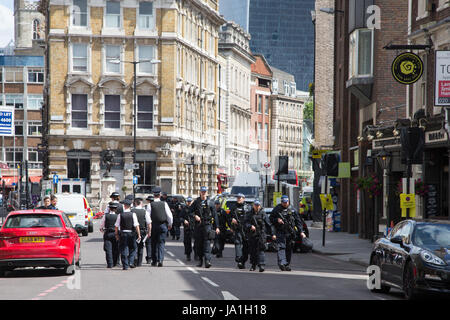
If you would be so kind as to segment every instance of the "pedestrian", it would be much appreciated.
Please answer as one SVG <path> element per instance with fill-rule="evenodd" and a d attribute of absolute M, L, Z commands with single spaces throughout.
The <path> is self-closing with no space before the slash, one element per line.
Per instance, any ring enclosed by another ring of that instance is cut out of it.
<path fill-rule="evenodd" d="M 173 226 L 171 230 L 172 240 L 179 240 L 180 238 L 180 228 L 181 224 L 180 217 L 180 209 L 181 211 L 180 204 L 177 198 L 173 197 L 171 202 L 169 206 L 172 212 L 173 218 Z"/>
<path fill-rule="evenodd" d="M 123 206 L 121 202 L 120 204 L 120 194 L 117 192 L 113 192 L 110 196 L 111 201 L 114 202 L 118 203 L 118 207 L 117 208 L 116 213 L 120 215 L 122 212 L 123 214 Z M 109 206 L 105 208 L 104 214 L 108 213 L 110 209 Z"/>
<path fill-rule="evenodd" d="M 271 226 L 269 218 L 265 212 L 262 209 L 260 201 L 258 199 L 254 201 L 252 209 L 246 216 L 246 227 L 250 257 L 250 261 L 251 265 L 250 271 L 256 270 L 256 266 L 260 267 L 259 268 L 259 272 L 264 272 L 265 268 L 265 264 L 266 234 L 266 230 L 271 230 L 272 239 L 275 240 L 276 238 L 275 233 L 275 229 Z"/>
<path fill-rule="evenodd" d="M 135 259 L 135 264 L 137 267 L 142 266 L 144 247 L 145 246 L 148 257 L 151 250 L 151 243 L 148 241 L 151 221 L 149 212 L 146 211 L 142 205 L 143 199 L 141 198 L 136 198 L 134 202 L 134 207 L 130 210 L 135 213 L 138 220 L 139 224 L 140 233 L 143 238 L 137 245 L 137 259 Z"/>
<path fill-rule="evenodd" d="M 36 209 L 40 209 L 53 210 L 53 206 L 51 204 L 51 200 L 50 196 L 45 196 L 43 200 L 43 205 L 42 205 Z"/>
<path fill-rule="evenodd" d="M 51 205 L 54 210 L 58 210 L 57 207 L 57 202 L 58 200 L 56 195 L 52 195 L 50 196 L 51 204 Z"/>
<path fill-rule="evenodd" d="M 240 192 L 237 196 L 237 201 L 234 207 L 230 208 L 232 220 L 231 223 L 234 235 L 235 251 L 235 260 L 239 269 L 245 269 L 245 264 L 248 259 L 249 254 L 248 247 L 248 242 L 246 238 L 245 229 L 245 218 L 250 209 L 245 202 L 245 195 Z"/>
<path fill-rule="evenodd" d="M 119 246 L 121 255 L 123 270 L 128 270 L 129 267 L 133 268 L 135 267 L 134 262 L 136 255 L 137 248 L 136 237 L 139 242 L 141 238 L 139 227 L 139 223 L 136 214 L 132 212 L 130 208 L 132 203 L 128 198 L 123 201 L 123 212 L 118 215 L 115 225 L 115 232 L 116 238 L 119 242 Z"/>
<path fill-rule="evenodd" d="M 291 271 L 290 265 L 292 253 L 297 235 L 303 238 L 307 237 L 303 231 L 303 227 L 298 214 L 289 204 L 289 197 L 284 194 L 281 198 L 281 204 L 278 204 L 273 210 L 270 215 L 270 222 L 275 228 L 276 241 L 278 250 L 277 251 L 277 256 L 279 268 L 283 271 Z"/>
<path fill-rule="evenodd" d="M 115 224 L 118 216 L 117 212 L 118 204 L 117 202 L 110 202 L 108 205 L 109 209 L 108 213 L 104 214 L 101 221 L 100 231 L 103 232 L 104 247 L 105 254 L 106 256 L 107 268 L 112 268 L 118 265 L 119 259 L 119 247 L 118 242 L 115 236 Z"/>
<path fill-rule="evenodd" d="M 223 252 L 227 235 L 230 230 L 229 226 L 232 220 L 228 218 L 230 216 L 226 212 L 221 205 L 221 201 L 217 199 L 214 203 L 215 207 L 214 209 L 216 213 L 217 217 L 217 222 L 220 233 L 216 235 L 214 242 L 212 254 L 216 254 L 216 258 L 223 258 Z"/>
<path fill-rule="evenodd" d="M 147 264 L 150 264 L 151 262 L 152 257 L 151 252 L 151 233 L 149 232 L 146 239 L 145 242 L 145 246 L 147 250 L 146 253 L 146 260 Z M 146 200 L 147 204 L 145 206 L 146 213 L 151 214 L 151 203 L 154 202 L 154 198 L 153 194 L 151 194 L 147 196 Z M 151 228 L 149 228 L 149 231 L 150 231 Z"/>
<path fill-rule="evenodd" d="M 195 222 L 193 210 L 193 199 L 189 196 L 186 200 L 186 205 L 182 206 L 180 217 L 183 221 L 183 240 L 185 253 L 186 257 L 186 261 L 191 261 L 192 245 L 192 241 L 194 229 Z"/>
<path fill-rule="evenodd" d="M 161 267 L 163 266 L 165 243 L 167 233 L 172 227 L 173 222 L 173 218 L 172 213 L 167 203 L 160 199 L 161 194 L 161 190 L 159 187 L 155 187 L 153 191 L 154 193 L 154 202 L 151 203 L 150 208 L 150 212 L 151 228 L 150 232 L 151 236 L 151 245 L 152 261 L 151 265 Z"/>

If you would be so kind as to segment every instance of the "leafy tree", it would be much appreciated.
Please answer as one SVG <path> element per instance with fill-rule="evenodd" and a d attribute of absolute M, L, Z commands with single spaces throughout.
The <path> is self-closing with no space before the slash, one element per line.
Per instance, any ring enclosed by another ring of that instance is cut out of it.
<path fill-rule="evenodd" d="M 314 113 L 313 106 L 313 101 L 311 100 L 309 101 L 307 101 L 304 106 L 304 112 L 303 117 L 304 119 L 308 119 L 313 120 L 313 111 Z"/>

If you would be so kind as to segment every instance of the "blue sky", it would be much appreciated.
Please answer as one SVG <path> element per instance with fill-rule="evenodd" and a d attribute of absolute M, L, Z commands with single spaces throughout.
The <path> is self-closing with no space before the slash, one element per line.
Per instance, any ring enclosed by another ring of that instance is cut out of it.
<path fill-rule="evenodd" d="M 0 23 L 0 47 L 4 47 L 8 44 L 10 40 L 14 38 L 14 21 L 13 12 L 14 0 L 0 0 L 0 16 L 2 20 L 2 23 Z"/>

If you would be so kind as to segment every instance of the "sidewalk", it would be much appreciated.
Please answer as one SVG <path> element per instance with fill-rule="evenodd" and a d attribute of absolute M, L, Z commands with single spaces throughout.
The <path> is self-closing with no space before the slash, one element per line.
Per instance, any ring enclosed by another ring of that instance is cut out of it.
<path fill-rule="evenodd" d="M 322 228 L 311 228 L 312 221 L 306 221 L 310 235 L 310 239 L 314 243 L 313 252 L 316 253 L 330 256 L 334 259 L 340 260 L 357 264 L 365 267 L 369 267 L 369 260 L 373 245 L 373 243 L 368 240 L 359 238 L 357 234 L 351 234 L 344 232 L 330 232 L 326 231 L 325 236 L 325 246 L 322 246 L 322 239 L 323 233 Z"/>

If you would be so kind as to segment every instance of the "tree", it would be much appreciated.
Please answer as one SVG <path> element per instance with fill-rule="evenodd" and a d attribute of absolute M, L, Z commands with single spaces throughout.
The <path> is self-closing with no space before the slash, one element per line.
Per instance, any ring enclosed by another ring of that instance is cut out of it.
<path fill-rule="evenodd" d="M 313 120 L 313 115 L 314 117 L 313 111 L 314 113 L 313 106 L 313 101 L 309 100 L 311 101 L 306 102 L 304 106 L 304 112 L 303 117 L 304 119 L 308 119 Z"/>

